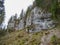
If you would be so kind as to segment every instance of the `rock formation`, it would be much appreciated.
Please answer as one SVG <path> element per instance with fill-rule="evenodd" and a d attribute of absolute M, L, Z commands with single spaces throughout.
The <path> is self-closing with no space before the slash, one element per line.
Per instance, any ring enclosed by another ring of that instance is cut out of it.
<path fill-rule="evenodd" d="M 9 21 L 8 24 L 7 28 L 10 29 L 16 29 L 16 25 L 17 15 L 13 16 L 12 16 Z"/>
<path fill-rule="evenodd" d="M 26 23 L 27 27 L 31 25 L 35 25 L 31 28 L 31 31 L 35 32 L 33 31 L 38 31 L 47 29 L 51 29 L 51 28 L 55 27 L 55 25 L 52 19 L 51 18 L 52 13 L 51 15 L 51 13 L 42 11 L 40 8 L 36 7 L 34 7 L 31 11 L 26 20 Z M 27 30 L 28 30 L 28 29 L 27 28 Z"/>
<path fill-rule="evenodd" d="M 28 7 L 28 9 L 25 15 L 25 12 L 22 10 L 20 17 L 19 18 L 12 21 L 12 20 L 10 21 L 9 23 L 11 23 L 11 21 L 13 22 L 13 24 L 10 24 L 13 25 L 14 24 L 14 26 L 13 26 L 15 30 L 20 30 L 26 28 L 26 31 L 28 31 L 28 32 L 37 32 L 42 30 L 50 29 L 52 28 L 55 27 L 54 21 L 51 19 L 52 14 L 50 12 L 47 12 L 44 10 L 41 9 L 42 9 L 36 6 L 35 6 L 35 2 L 34 5 Z M 16 23 L 14 23 L 15 21 Z M 8 25 L 9 25 L 9 24 Z M 8 26 L 9 27 L 9 26 Z"/>

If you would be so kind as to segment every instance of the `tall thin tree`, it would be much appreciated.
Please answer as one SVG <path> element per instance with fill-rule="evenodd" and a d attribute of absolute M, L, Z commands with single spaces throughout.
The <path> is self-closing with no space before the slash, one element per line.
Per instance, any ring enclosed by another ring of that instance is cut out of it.
<path fill-rule="evenodd" d="M 1 26 L 4 20 L 5 12 L 4 4 L 4 0 L 0 0 L 0 29 L 1 27 Z"/>

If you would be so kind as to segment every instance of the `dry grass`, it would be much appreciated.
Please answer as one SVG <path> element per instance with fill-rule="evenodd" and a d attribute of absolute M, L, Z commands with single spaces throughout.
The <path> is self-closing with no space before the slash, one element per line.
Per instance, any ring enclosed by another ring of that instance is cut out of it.
<path fill-rule="evenodd" d="M 55 34 L 59 36 L 58 34 L 60 34 L 60 33 L 57 32 L 60 32 L 60 28 L 58 27 L 50 30 L 48 30 L 42 31 L 34 33 L 28 33 L 24 30 L 20 30 L 19 32 L 19 30 L 8 34 L 0 38 L 0 45 L 40 45 L 41 41 L 41 39 L 43 36 L 44 35 L 49 35 L 50 33 Z"/>
<path fill-rule="evenodd" d="M 8 34 L 5 36 L 1 38 L 0 39 L 0 45 L 36 45 L 40 44 L 41 41 L 40 40 L 43 34 L 42 32 L 34 33 L 29 33 L 29 34 L 23 30 L 21 31 L 19 31 L 13 32 L 9 34 Z"/>

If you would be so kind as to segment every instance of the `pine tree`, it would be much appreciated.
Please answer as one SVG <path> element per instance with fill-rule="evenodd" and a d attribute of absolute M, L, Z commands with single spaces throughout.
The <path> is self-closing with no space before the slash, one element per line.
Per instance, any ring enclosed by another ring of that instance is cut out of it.
<path fill-rule="evenodd" d="M 22 19 L 24 15 L 24 13 L 23 8 L 20 15 L 20 19 Z"/>
<path fill-rule="evenodd" d="M 56 13 L 56 10 L 58 6 L 58 0 L 52 0 L 51 7 L 51 8 L 52 17 L 55 21 L 57 17 Z"/>
<path fill-rule="evenodd" d="M 36 6 L 37 6 L 41 8 L 46 11 L 48 11 L 52 13 L 52 19 L 56 20 L 57 16 L 56 14 L 56 10 L 58 5 L 58 0 L 35 0 L 36 4 Z"/>
<path fill-rule="evenodd" d="M 3 23 L 5 14 L 4 4 L 4 0 L 0 0 L 0 27 L 2 23 Z"/>

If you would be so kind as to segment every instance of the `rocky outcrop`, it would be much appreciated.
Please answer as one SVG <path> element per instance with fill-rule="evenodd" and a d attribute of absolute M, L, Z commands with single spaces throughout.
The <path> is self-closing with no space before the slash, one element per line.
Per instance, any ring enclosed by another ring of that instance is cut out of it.
<path fill-rule="evenodd" d="M 8 28 L 9 29 L 20 30 L 24 28 L 24 15 L 25 17 L 23 10 L 22 11 L 19 18 L 17 18 L 17 14 L 14 15 L 16 16 L 12 16 L 8 23 L 7 29 Z"/>
<path fill-rule="evenodd" d="M 16 25 L 17 15 L 13 16 L 12 16 L 9 21 L 8 24 L 7 28 L 10 29 L 15 29 L 16 27 Z"/>
<path fill-rule="evenodd" d="M 34 7 L 34 9 L 32 9 L 30 15 L 27 17 L 26 24 L 28 28 L 29 25 L 35 25 L 32 27 L 33 29 L 32 30 L 34 32 L 34 31 L 40 31 L 40 30 L 50 29 L 56 26 L 54 25 L 54 21 L 51 19 L 51 15 L 52 15 L 51 13 L 48 12 L 46 13 L 39 8 L 37 7 Z M 34 28 L 33 27 L 34 27 Z"/>
<path fill-rule="evenodd" d="M 23 10 L 22 11 L 19 18 L 19 22 L 18 27 L 19 29 L 17 30 L 24 29 L 24 22 L 25 14 Z"/>
<path fill-rule="evenodd" d="M 31 32 L 37 32 L 43 30 L 50 29 L 54 27 L 55 27 L 54 21 L 51 19 L 52 14 L 49 12 L 41 11 L 43 10 L 37 7 L 32 8 L 32 5 L 29 9 L 28 14 L 27 12 L 27 16 L 23 11 L 23 9 L 19 18 L 14 21 L 19 23 L 15 23 L 15 27 L 13 27 L 17 30 L 20 30 L 25 28 L 26 26 L 26 31 Z"/>

